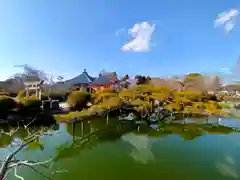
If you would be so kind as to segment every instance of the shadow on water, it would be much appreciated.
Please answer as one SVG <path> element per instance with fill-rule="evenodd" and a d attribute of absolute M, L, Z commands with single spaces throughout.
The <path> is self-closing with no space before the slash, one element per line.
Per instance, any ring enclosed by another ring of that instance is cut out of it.
<path fill-rule="evenodd" d="M 132 121 L 123 122 L 115 119 L 110 120 L 108 124 L 105 119 L 97 119 L 95 120 L 87 121 L 79 123 L 71 124 L 65 124 L 66 130 L 72 137 L 72 141 L 69 141 L 61 145 L 57 149 L 57 154 L 54 161 L 58 161 L 66 158 L 70 158 L 79 154 L 83 150 L 90 149 L 98 144 L 102 142 L 114 141 L 119 139 L 126 135 L 130 134 L 135 134 L 135 136 L 148 136 L 152 138 L 160 138 L 166 136 L 172 135 L 176 135 L 186 140 L 192 140 L 196 139 L 205 134 L 227 134 L 235 132 L 239 132 L 238 129 L 214 123 L 213 124 L 209 123 L 200 124 L 196 123 L 179 123 L 161 123 L 157 124 L 157 129 L 156 127 L 152 128 L 146 124 L 142 123 L 137 125 Z"/>

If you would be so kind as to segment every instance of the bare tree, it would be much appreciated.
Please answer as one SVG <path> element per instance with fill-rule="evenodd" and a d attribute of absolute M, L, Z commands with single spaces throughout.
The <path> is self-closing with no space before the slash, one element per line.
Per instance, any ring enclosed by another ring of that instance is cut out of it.
<path fill-rule="evenodd" d="M 135 78 L 137 80 L 136 84 L 138 85 L 143 84 L 148 84 L 151 80 L 151 78 L 149 76 L 145 77 L 147 76 L 136 75 Z"/>
<path fill-rule="evenodd" d="M 59 83 L 63 83 L 63 79 L 64 80 L 63 76 L 58 76 L 57 79 Z"/>
<path fill-rule="evenodd" d="M 15 67 L 19 67 L 23 68 L 23 72 L 21 73 L 16 73 L 14 76 L 15 78 L 24 80 L 25 78 L 30 76 L 37 77 L 42 80 L 45 81 L 51 81 L 51 75 L 50 75 L 47 73 L 41 70 L 39 70 L 35 68 L 30 66 L 30 65 L 25 64 L 23 65 L 15 65 Z"/>
<path fill-rule="evenodd" d="M 57 81 L 61 83 L 63 83 L 62 82 L 64 78 L 61 76 L 57 76 L 56 81 L 55 79 L 54 81 L 54 76 L 50 73 L 47 73 L 43 71 L 30 66 L 31 65 L 24 64 L 26 65 L 15 65 L 15 67 L 18 67 L 23 68 L 23 72 L 14 74 L 13 77 L 13 78 L 18 80 L 19 82 L 23 83 L 24 80 L 30 77 L 34 77 L 39 79 L 40 80 L 41 80 L 46 83 L 42 86 L 44 90 L 48 92 L 48 97 L 50 100 L 50 95 L 52 92 L 52 88 L 53 86 L 56 82 Z"/>
<path fill-rule="evenodd" d="M 45 161 L 20 160 L 15 156 L 22 150 L 28 146 L 31 143 L 39 139 L 44 136 L 52 136 L 53 132 L 46 131 L 46 128 L 42 128 L 42 129 L 36 132 L 31 132 L 31 129 L 28 127 L 34 122 L 34 118 L 31 122 L 26 125 L 24 125 L 24 129 L 28 132 L 28 136 L 19 142 L 16 142 L 10 146 L 11 148 L 11 152 L 4 160 L 0 161 L 1 166 L 0 169 L 0 180 L 5 180 L 10 173 L 10 170 L 14 169 L 14 176 L 19 179 L 24 180 L 24 178 L 18 174 L 18 168 L 22 166 L 24 166 L 30 168 L 34 171 L 47 179 L 51 179 L 51 178 L 42 173 L 37 169 L 34 167 L 39 166 L 43 168 L 48 170 L 52 168 L 53 164 L 52 162 L 48 167 L 46 164 L 51 162 L 52 158 Z M 19 127 L 19 123 L 17 128 L 9 132 L 6 132 L 2 130 L 0 132 L 2 134 L 6 134 L 10 136 L 12 136 L 18 131 L 20 126 Z M 53 171 L 52 174 L 58 172 L 68 172 L 65 170 L 62 170 L 58 171 Z"/>

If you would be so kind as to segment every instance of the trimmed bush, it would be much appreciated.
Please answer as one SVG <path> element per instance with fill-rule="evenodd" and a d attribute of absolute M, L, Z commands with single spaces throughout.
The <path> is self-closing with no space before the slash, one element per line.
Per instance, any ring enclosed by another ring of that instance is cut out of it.
<path fill-rule="evenodd" d="M 48 100 L 49 98 L 49 96 L 50 94 L 46 92 L 45 92 L 41 94 L 41 100 Z"/>
<path fill-rule="evenodd" d="M 8 96 L 0 96 L 0 116 L 2 117 L 4 117 L 9 113 L 7 112 L 13 109 L 18 107 L 18 103 L 12 98 Z"/>
<path fill-rule="evenodd" d="M 40 112 L 40 108 L 42 103 L 40 99 L 39 101 L 35 96 L 32 96 L 27 99 L 21 99 L 20 102 L 22 106 L 21 107 L 21 113 L 28 114 L 33 114 L 38 113 Z"/>
<path fill-rule="evenodd" d="M 67 103 L 71 106 L 69 107 L 73 110 L 80 110 L 87 107 L 86 105 L 89 100 L 90 102 L 91 96 L 91 94 L 87 92 L 76 91 L 72 91 L 74 92 L 71 92 L 67 98 Z"/>

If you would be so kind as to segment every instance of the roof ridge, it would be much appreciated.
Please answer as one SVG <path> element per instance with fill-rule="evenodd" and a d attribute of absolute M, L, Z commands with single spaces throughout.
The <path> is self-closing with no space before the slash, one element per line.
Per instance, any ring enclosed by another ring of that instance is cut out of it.
<path fill-rule="evenodd" d="M 88 80 L 92 82 L 93 80 L 92 81 L 93 78 L 85 71 L 81 74 L 84 74 Z M 90 77 L 91 77 L 91 78 L 90 79 Z"/>

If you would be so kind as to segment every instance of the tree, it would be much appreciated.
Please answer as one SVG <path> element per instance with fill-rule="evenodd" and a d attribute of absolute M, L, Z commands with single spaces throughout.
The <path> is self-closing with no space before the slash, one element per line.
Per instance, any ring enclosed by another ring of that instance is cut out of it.
<path fill-rule="evenodd" d="M 55 83 L 54 77 L 51 73 L 47 73 L 43 71 L 36 68 L 29 66 L 31 65 L 26 64 L 24 65 L 15 65 L 15 67 L 19 67 L 23 68 L 23 72 L 14 74 L 13 77 L 15 79 L 19 82 L 23 84 L 24 80 L 29 77 L 36 77 L 40 80 L 41 80 L 46 83 L 45 84 L 43 87 L 43 89 L 48 95 L 49 100 L 52 94 L 52 88 Z M 64 78 L 61 76 L 57 76 L 57 82 L 58 80 L 61 84 Z"/>
<path fill-rule="evenodd" d="M 90 101 L 91 95 L 87 92 L 75 91 L 73 91 L 68 95 L 67 100 L 68 104 L 70 105 L 71 109 L 76 110 L 82 110 L 82 109 L 87 107 L 87 102 Z"/>
<path fill-rule="evenodd" d="M 64 80 L 63 76 L 58 76 L 57 79 L 59 83 L 63 83 L 63 79 Z"/>
<path fill-rule="evenodd" d="M 53 162 L 50 166 L 46 165 L 52 161 L 52 159 L 51 159 L 44 161 L 43 161 L 21 160 L 17 159 L 17 154 L 23 150 L 24 149 L 25 149 L 33 143 L 39 142 L 37 141 L 44 136 L 51 136 L 54 134 L 50 132 L 47 132 L 45 128 L 43 128 L 40 130 L 36 132 L 31 132 L 31 130 L 29 127 L 34 121 L 36 119 L 34 119 L 27 124 L 28 125 L 24 125 L 25 130 L 28 134 L 29 135 L 18 142 L 15 141 L 14 144 L 11 144 L 11 152 L 4 160 L 0 161 L 1 165 L 0 170 L 0 180 L 2 180 L 6 179 L 9 174 L 9 170 L 14 169 L 14 176 L 19 179 L 24 180 L 24 178 L 18 174 L 18 169 L 20 166 L 24 166 L 30 168 L 35 171 L 35 172 L 48 179 L 50 179 L 50 177 L 49 177 L 44 174 L 40 172 L 38 168 L 35 168 L 35 166 L 39 166 L 43 168 L 48 170 L 52 168 L 53 164 Z M 3 130 L 0 131 L 1 135 L 7 135 L 11 137 L 13 137 L 14 134 L 18 132 L 20 125 L 19 127 L 19 123 L 17 129 L 13 129 L 9 132 L 6 132 Z M 59 172 L 59 171 L 55 171 L 55 172 Z M 65 172 L 67 172 L 66 169 Z M 60 172 L 64 172 L 62 171 L 60 171 Z"/>
<path fill-rule="evenodd" d="M 183 82 L 184 86 L 184 90 L 188 90 L 201 92 L 205 91 L 205 85 L 204 78 L 201 74 L 197 73 L 191 73 L 186 76 L 185 77 Z"/>
<path fill-rule="evenodd" d="M 129 79 L 129 75 L 127 73 L 121 80 L 121 81 L 125 81 Z"/>
<path fill-rule="evenodd" d="M 207 76 L 206 75 L 205 80 L 206 90 L 209 91 L 215 92 L 221 88 L 221 80 L 219 76 L 212 76 L 214 77 L 210 76 L 209 77 Z"/>
<path fill-rule="evenodd" d="M 136 75 L 135 78 L 137 81 L 136 83 L 137 85 L 141 84 L 145 84 L 149 83 L 149 82 L 151 79 L 149 76 L 145 77 L 146 76 Z"/>
<path fill-rule="evenodd" d="M 36 69 L 36 68 L 29 66 L 31 65 L 24 64 L 26 65 L 15 65 L 15 67 L 19 67 L 23 68 L 23 72 L 21 73 L 17 73 L 13 75 L 14 78 L 19 80 L 22 81 L 26 78 L 30 76 L 38 77 L 40 79 L 44 81 L 51 81 L 51 77 L 48 76 L 50 75 L 45 72 L 41 70 Z"/>

